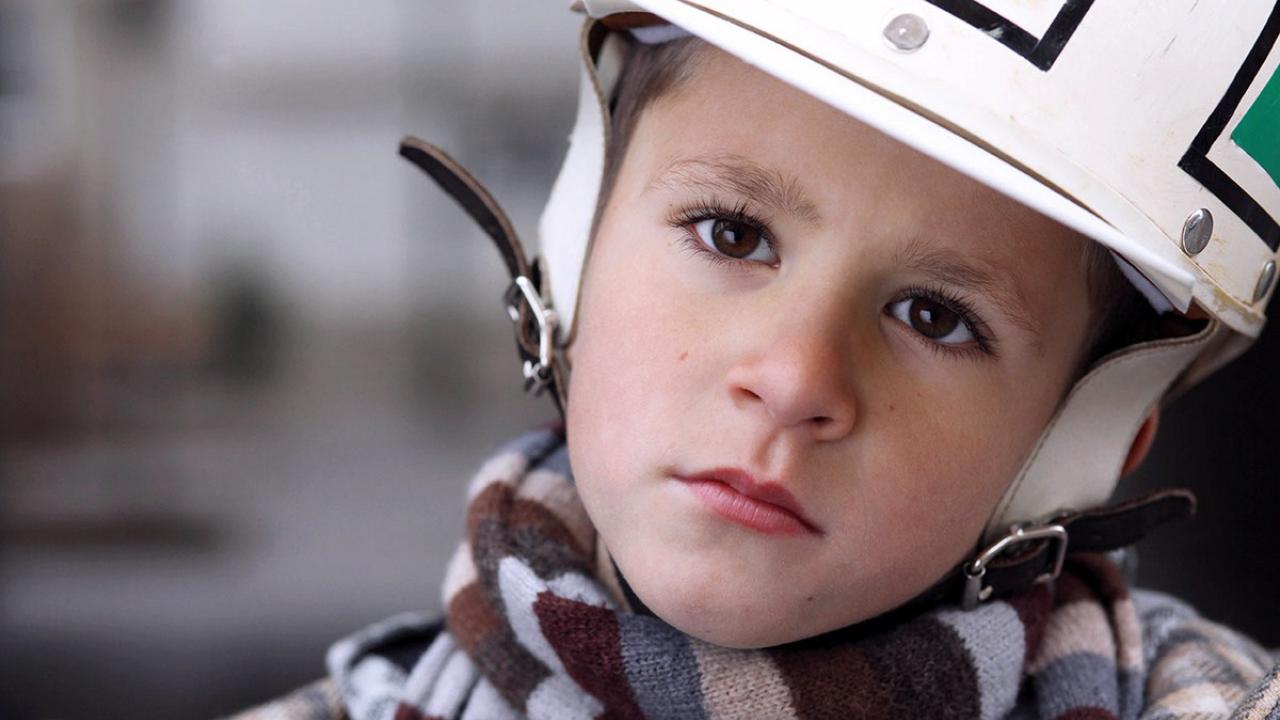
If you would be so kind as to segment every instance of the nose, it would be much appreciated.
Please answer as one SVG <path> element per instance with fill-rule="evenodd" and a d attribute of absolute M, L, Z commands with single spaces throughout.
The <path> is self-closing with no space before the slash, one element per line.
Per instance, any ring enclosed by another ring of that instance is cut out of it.
<path fill-rule="evenodd" d="M 777 428 L 799 432 L 816 441 L 838 440 L 852 432 L 856 417 L 856 406 L 852 383 L 852 364 L 848 349 L 849 335 L 827 330 L 812 324 L 761 342 L 757 351 L 744 354 L 730 369 L 726 377 L 732 403 L 741 410 L 760 413 Z"/>

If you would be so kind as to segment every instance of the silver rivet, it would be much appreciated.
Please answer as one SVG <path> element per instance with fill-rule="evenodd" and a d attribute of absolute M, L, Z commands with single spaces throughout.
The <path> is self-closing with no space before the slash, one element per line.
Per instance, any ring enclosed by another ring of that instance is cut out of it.
<path fill-rule="evenodd" d="M 1182 232 L 1183 249 L 1189 255 L 1195 255 L 1201 252 L 1207 246 L 1212 235 L 1214 223 L 1212 213 L 1207 209 L 1201 208 L 1192 213 L 1185 221 Z"/>
<path fill-rule="evenodd" d="M 928 39 L 930 32 L 925 20 L 916 14 L 900 14 L 891 20 L 885 28 L 883 34 L 887 41 L 896 49 L 906 52 L 911 52 L 920 48 Z"/>
<path fill-rule="evenodd" d="M 1253 301 L 1255 303 L 1261 300 L 1270 290 L 1276 276 L 1276 262 L 1273 260 L 1268 260 L 1263 267 L 1254 290 Z"/>

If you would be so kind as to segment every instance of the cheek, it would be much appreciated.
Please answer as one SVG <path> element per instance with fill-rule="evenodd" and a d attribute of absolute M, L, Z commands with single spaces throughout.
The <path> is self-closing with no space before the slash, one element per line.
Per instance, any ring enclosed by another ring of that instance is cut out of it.
<path fill-rule="evenodd" d="M 671 306 L 670 295 L 644 277 L 633 274 L 626 283 L 611 283 L 607 290 L 584 294 L 583 310 L 573 352 L 573 367 L 570 382 L 570 411 L 582 409 L 603 425 L 596 429 L 606 431 L 620 424 L 632 424 L 671 389 L 673 370 L 689 366 L 690 343 L 688 319 Z M 646 288 L 643 294 L 633 288 Z"/>
<path fill-rule="evenodd" d="M 996 392 L 949 396 L 910 390 L 868 408 L 863 429 L 875 441 L 862 446 L 871 467 L 861 475 L 869 484 L 858 494 L 868 509 L 862 520 L 877 526 L 886 546 L 898 548 L 908 555 L 923 551 L 947 558 L 949 566 L 970 548 L 1019 467 L 1025 453 L 1035 439 L 1039 425 L 1018 411 L 1016 398 Z"/>
<path fill-rule="evenodd" d="M 594 515 L 605 510 L 592 501 L 600 489 L 624 482 L 645 468 L 643 461 L 680 434 L 681 407 L 690 407 L 690 390 L 698 385 L 688 377 L 705 353 L 698 352 L 698 330 L 663 273 L 664 259 L 651 252 L 609 252 L 623 243 L 615 242 L 603 242 L 592 258 L 590 281 L 584 286 L 572 359 L 567 420 L 571 460 L 585 502 Z M 651 240 L 648 244 L 663 248 L 662 240 Z"/>

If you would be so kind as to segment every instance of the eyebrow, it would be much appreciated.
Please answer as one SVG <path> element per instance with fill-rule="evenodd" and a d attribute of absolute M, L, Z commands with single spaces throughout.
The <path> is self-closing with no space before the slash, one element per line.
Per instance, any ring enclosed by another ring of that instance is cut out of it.
<path fill-rule="evenodd" d="M 738 155 L 722 154 L 713 156 L 679 159 L 666 166 L 646 188 L 664 187 L 677 189 L 700 188 L 734 194 L 798 218 L 810 224 L 818 224 L 821 218 L 816 206 L 804 193 L 797 178 Z"/>
<path fill-rule="evenodd" d="M 1005 315 L 1008 320 L 1032 336 L 1032 343 L 1038 352 L 1043 352 L 1043 338 L 1038 325 L 1029 311 L 1025 297 L 1009 275 L 985 262 L 971 260 L 955 250 L 930 243 L 921 238 L 915 238 L 898 251 L 896 261 L 900 264 L 923 273 L 941 282 L 952 284 L 987 297 Z"/>

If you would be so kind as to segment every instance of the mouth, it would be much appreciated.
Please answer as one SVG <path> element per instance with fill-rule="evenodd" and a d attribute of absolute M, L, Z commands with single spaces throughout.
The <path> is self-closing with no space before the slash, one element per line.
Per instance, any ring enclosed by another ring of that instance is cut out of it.
<path fill-rule="evenodd" d="M 824 531 L 807 517 L 799 503 L 783 486 L 775 482 L 757 480 L 747 472 L 734 468 L 717 468 L 687 476 L 677 475 L 673 476 L 686 485 L 710 509 L 721 517 L 758 532 L 774 535 L 823 535 Z"/>

